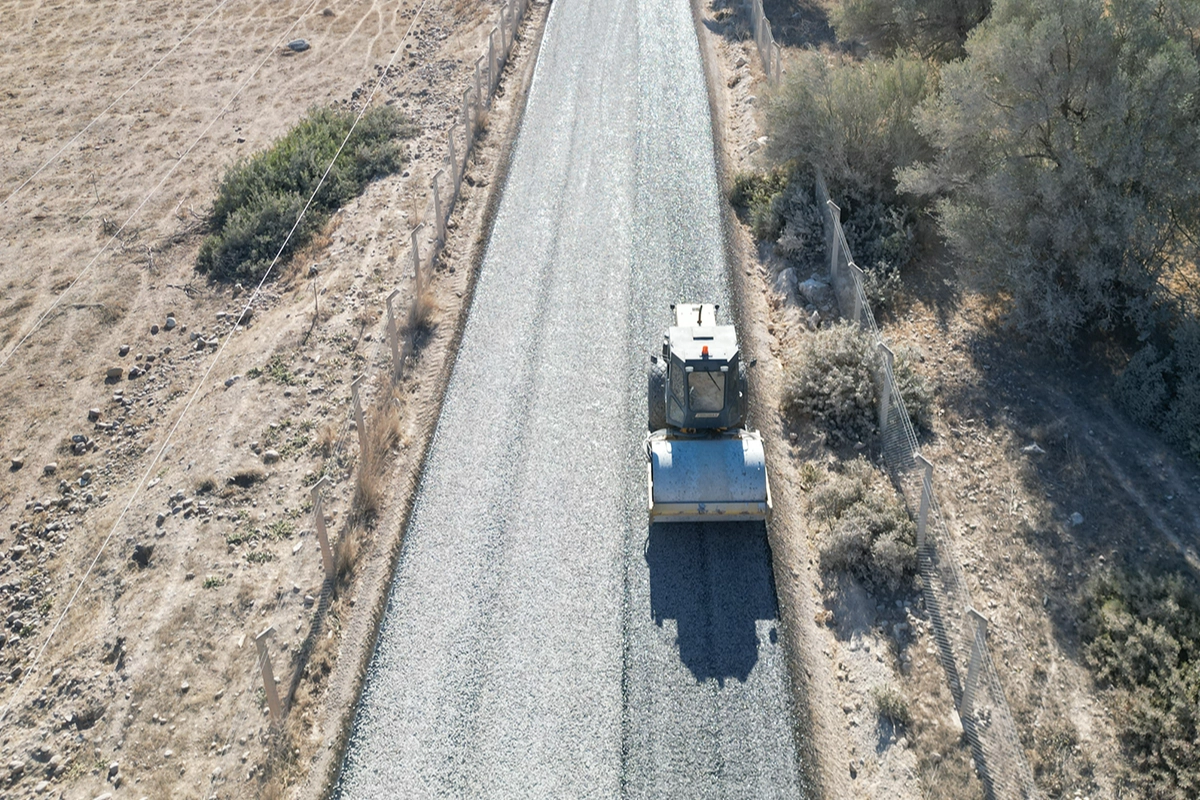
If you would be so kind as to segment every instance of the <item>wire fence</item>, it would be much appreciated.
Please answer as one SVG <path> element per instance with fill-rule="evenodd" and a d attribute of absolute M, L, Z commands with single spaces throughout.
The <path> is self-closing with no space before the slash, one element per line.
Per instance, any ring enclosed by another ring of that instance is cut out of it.
<path fill-rule="evenodd" d="M 752 31 L 764 71 L 770 83 L 778 85 L 781 75 L 781 47 L 775 42 L 772 32 L 770 23 L 763 10 L 762 0 L 749 0 L 748 4 L 750 12 Z"/>
<path fill-rule="evenodd" d="M 934 487 L 933 465 L 921 455 L 918 440 L 895 381 L 892 354 L 881 336 L 863 288 L 863 271 L 855 264 L 840 222 L 840 209 L 830 198 L 823 179 L 817 176 L 816 199 L 823 212 L 830 263 L 828 276 L 842 314 L 869 334 L 879 353 L 872 366 L 880 392 L 879 419 L 884 458 L 890 473 L 918 527 L 917 551 L 925 606 L 930 619 L 938 655 L 988 798 L 1035 798 L 1039 795 L 987 643 L 988 620 L 973 607 L 970 594 L 954 552 Z"/>

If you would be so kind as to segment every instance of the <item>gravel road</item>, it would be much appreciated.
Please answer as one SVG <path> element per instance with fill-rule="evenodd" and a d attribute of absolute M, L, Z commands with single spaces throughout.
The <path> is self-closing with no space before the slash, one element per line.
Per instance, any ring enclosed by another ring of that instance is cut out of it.
<path fill-rule="evenodd" d="M 805 797 L 806 772 L 797 760 L 786 664 L 776 633 L 777 607 L 764 525 L 647 526 L 645 507 L 645 368 L 676 300 L 729 302 L 709 111 L 699 50 L 688 0 L 555 0 L 547 24 L 523 123 L 455 367 L 420 487 L 338 788 L 340 797 Z"/>

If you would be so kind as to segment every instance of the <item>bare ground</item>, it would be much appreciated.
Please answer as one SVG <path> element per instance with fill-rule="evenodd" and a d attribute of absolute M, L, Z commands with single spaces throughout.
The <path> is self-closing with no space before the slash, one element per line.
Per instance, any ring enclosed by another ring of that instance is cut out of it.
<path fill-rule="evenodd" d="M 428 214 L 430 180 L 446 155 L 446 136 L 500 6 L 496 3 L 234 4 L 181 7 L 118 0 L 66 7 L 31 1 L 15 11 L 0 77 L 9 90 L 0 124 L 10 148 L 0 159 L 0 348 L 0 453 L 15 460 L 0 496 L 0 609 L 9 622 L 0 656 L 3 665 L 0 794 L 90 797 L 118 788 L 132 796 L 215 797 L 277 796 L 309 779 L 302 796 L 314 795 L 330 772 L 398 538 L 472 284 L 475 261 L 522 98 L 520 81 L 508 77 L 487 119 L 434 277 L 415 362 L 401 383 L 389 387 L 384 298 L 396 287 L 401 311 L 411 299 L 410 229 Z M 192 272 L 205 209 L 223 168 L 283 135 L 313 105 L 337 103 L 356 109 L 378 85 L 378 100 L 398 104 L 419 126 L 403 174 L 371 185 L 253 301 L 249 318 L 236 325 L 254 289 L 207 283 Z M 270 731 L 252 638 L 270 625 L 276 632 L 269 646 L 288 721 L 281 735 Z M 326 476 L 325 511 L 338 562 L 337 591 L 324 582 L 308 487 Z M 361 374 L 372 468 L 364 470 L 350 411 L 350 382 Z M 545 7 L 533 6 L 513 63 L 529 62 Z M 303 36 L 312 48 L 297 54 L 282 45 Z M 24 186 L 23 182 L 65 145 L 62 154 Z"/>

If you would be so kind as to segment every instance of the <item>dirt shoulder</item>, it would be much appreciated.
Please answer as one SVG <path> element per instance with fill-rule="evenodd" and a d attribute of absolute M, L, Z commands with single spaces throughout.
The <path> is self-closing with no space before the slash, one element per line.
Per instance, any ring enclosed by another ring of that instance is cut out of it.
<path fill-rule="evenodd" d="M 332 769 L 383 598 L 424 448 L 432 429 L 515 126 L 546 6 L 533 4 L 472 160 L 433 280 L 416 358 L 401 384 L 389 386 L 385 299 L 396 288 L 401 311 L 413 294 L 409 232 L 430 210 L 429 183 L 447 155 L 446 138 L 501 4 L 398 5 L 352 4 L 334 10 L 297 4 L 259 6 L 251 13 L 191 8 L 176 14 L 119 1 L 103 8 L 32 7 L 22 11 L 0 72 L 12 88 L 4 138 L 19 143 L 3 160 L 1 200 L 155 62 L 160 63 L 6 206 L 0 230 L 4 373 L 0 380 L 0 449 L 15 462 L 0 494 L 0 609 L 9 622 L 0 651 L 8 681 L 0 686 L 0 701 L 8 711 L 0 744 L 4 796 L 125 794 L 181 797 L 315 796 Z M 208 284 L 193 273 L 202 213 L 225 166 L 285 133 L 310 105 L 333 102 L 354 108 L 374 89 L 418 124 L 403 174 L 371 184 L 241 315 L 252 288 Z M 269 647 L 280 693 L 289 709 L 283 735 L 271 733 L 252 640 L 269 625 L 276 630 Z M 309 490 L 319 476 L 340 578 L 336 592 L 324 582 Z M 360 374 L 369 443 L 383 456 L 363 484 L 349 385 Z M 311 45 L 301 53 L 282 46 L 298 37 Z M 418 244 L 427 254 L 429 225 Z M 168 46 L 195 29 L 174 52 Z"/>

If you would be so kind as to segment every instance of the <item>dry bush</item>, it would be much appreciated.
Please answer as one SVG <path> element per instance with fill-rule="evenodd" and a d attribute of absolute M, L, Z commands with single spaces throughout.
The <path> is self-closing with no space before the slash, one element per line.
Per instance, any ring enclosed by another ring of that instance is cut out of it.
<path fill-rule="evenodd" d="M 886 476 L 864 459 L 858 458 L 826 474 L 825 478 L 813 491 L 809 501 L 809 512 L 824 525 L 819 542 L 821 570 L 828 573 L 846 572 L 876 590 L 897 591 L 910 586 L 916 573 L 915 527 L 898 495 Z"/>
<path fill-rule="evenodd" d="M 852 324 L 844 322 L 805 336 L 790 358 L 783 399 L 783 412 L 793 425 L 811 421 L 823 427 L 833 441 L 867 441 L 877 430 L 877 392 L 872 370 L 877 357 L 869 337 Z"/>
<path fill-rule="evenodd" d="M 894 727 L 907 728 L 912 725 L 912 717 L 907 700 L 901 691 L 896 687 L 879 685 L 872 688 L 871 697 L 877 713 L 881 719 L 886 721 Z"/>

